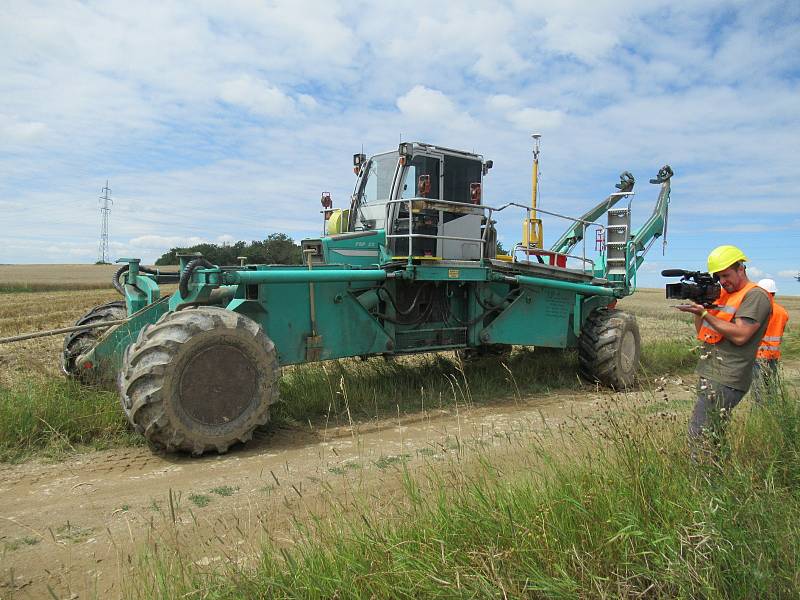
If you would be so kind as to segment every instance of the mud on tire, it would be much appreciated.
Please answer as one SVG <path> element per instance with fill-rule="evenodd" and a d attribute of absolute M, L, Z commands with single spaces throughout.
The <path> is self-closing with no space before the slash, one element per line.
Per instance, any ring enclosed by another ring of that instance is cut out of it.
<path fill-rule="evenodd" d="M 635 383 L 640 357 L 640 335 L 637 322 L 634 316 L 616 309 L 596 309 L 589 317 L 584 325 L 579 341 L 579 367 L 581 375 L 590 382 L 597 382 L 617 390 L 630 389 Z"/>
<path fill-rule="evenodd" d="M 136 342 L 127 348 L 118 380 L 118 387 L 122 405 L 130 423 L 157 449 L 169 451 L 187 451 L 197 456 L 211 449 L 224 454 L 233 443 L 249 441 L 256 427 L 268 423 L 270 406 L 278 399 L 279 366 L 274 345 L 256 322 L 241 314 L 215 307 L 200 307 L 166 314 L 154 324 L 142 329 Z"/>
<path fill-rule="evenodd" d="M 80 380 L 85 383 L 96 383 L 96 376 L 92 371 L 88 371 L 78 368 L 76 361 L 79 356 L 89 350 L 104 333 L 105 329 L 92 329 L 68 333 L 65 337 L 61 358 L 61 370 L 68 377 Z M 128 316 L 125 301 L 114 301 L 95 307 L 75 322 L 75 326 L 125 319 Z"/>

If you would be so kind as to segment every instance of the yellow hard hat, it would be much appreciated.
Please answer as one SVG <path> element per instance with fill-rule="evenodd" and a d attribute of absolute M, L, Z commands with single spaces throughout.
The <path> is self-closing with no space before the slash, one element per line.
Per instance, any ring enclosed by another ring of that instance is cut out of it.
<path fill-rule="evenodd" d="M 748 260 L 742 250 L 735 246 L 731 245 L 721 245 L 712 250 L 707 259 L 708 271 L 713 274 L 721 271 L 740 261 L 744 262 Z"/>

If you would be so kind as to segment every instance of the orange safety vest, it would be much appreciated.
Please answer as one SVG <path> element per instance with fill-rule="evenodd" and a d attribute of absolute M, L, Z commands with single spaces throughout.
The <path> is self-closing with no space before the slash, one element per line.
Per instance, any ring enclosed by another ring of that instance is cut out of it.
<path fill-rule="evenodd" d="M 773 311 L 766 331 L 756 355 L 757 359 L 767 360 L 780 359 L 781 355 L 781 343 L 784 330 L 789 318 L 788 313 L 784 307 L 773 301 Z"/>
<path fill-rule="evenodd" d="M 748 282 L 743 288 L 736 292 L 729 294 L 723 289 L 716 304 L 718 308 L 708 310 L 708 313 L 730 323 L 735 316 L 736 312 L 747 293 L 754 288 L 759 287 L 754 283 Z M 723 336 L 718 332 L 704 319 L 697 335 L 697 339 L 704 343 L 716 344 L 723 340 Z"/>

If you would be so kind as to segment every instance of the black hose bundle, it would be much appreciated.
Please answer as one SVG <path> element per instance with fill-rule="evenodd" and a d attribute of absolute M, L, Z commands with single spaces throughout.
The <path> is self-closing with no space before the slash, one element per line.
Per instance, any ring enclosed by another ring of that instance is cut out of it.
<path fill-rule="evenodd" d="M 120 294 L 124 296 L 124 289 L 121 280 L 122 275 L 129 270 L 129 265 L 127 264 L 119 268 L 112 277 L 112 285 Z M 178 272 L 163 272 L 143 266 L 139 266 L 139 271 L 158 276 L 171 276 L 177 278 L 178 276 Z"/>
<path fill-rule="evenodd" d="M 186 298 L 189 294 L 188 285 L 194 270 L 198 268 L 214 268 L 214 265 L 204 258 L 200 257 L 192 260 L 185 267 L 180 277 L 179 284 L 179 290 L 182 298 Z"/>

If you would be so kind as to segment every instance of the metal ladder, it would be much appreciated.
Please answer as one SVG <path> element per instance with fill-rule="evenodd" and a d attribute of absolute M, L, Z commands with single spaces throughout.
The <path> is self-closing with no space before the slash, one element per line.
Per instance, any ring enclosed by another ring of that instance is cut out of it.
<path fill-rule="evenodd" d="M 607 274 L 627 276 L 626 249 L 630 236 L 630 208 L 620 208 L 608 210 L 606 249 L 607 253 Z"/>

